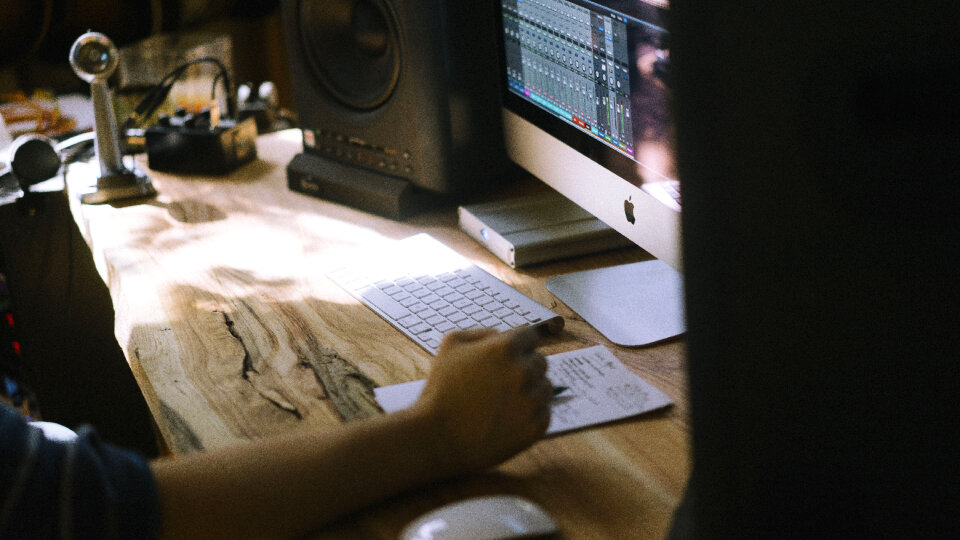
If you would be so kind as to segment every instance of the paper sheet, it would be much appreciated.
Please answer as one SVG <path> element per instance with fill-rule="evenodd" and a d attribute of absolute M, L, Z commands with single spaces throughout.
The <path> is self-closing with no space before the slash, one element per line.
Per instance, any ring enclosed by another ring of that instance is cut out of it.
<path fill-rule="evenodd" d="M 606 348 L 601 345 L 588 348 L 547 356 L 548 368 L 547 376 L 555 386 L 566 386 L 570 389 L 554 398 L 550 425 L 547 434 L 555 434 L 633 416 L 670 405 L 672 401 L 667 396 L 647 382 L 632 373 Z M 415 402 L 423 388 L 425 379 L 391 386 L 375 388 L 375 397 L 382 408 L 389 413 L 409 407 Z"/>

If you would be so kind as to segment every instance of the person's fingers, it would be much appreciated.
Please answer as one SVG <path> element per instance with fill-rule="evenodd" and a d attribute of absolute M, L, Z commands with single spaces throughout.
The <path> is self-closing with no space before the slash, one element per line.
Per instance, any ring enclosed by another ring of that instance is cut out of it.
<path fill-rule="evenodd" d="M 505 333 L 510 341 L 512 351 L 518 355 L 524 355 L 533 351 L 539 345 L 540 337 L 535 328 L 531 327 L 523 327 L 511 330 Z"/>
<path fill-rule="evenodd" d="M 450 334 L 456 339 L 463 342 L 480 340 L 496 333 L 496 331 L 490 328 L 474 328 L 476 329 L 462 330 Z"/>
<path fill-rule="evenodd" d="M 522 358 L 521 360 L 524 364 L 524 368 L 526 372 L 524 388 L 529 389 L 534 388 L 546 380 L 547 364 L 545 357 L 537 351 L 533 351 Z"/>
<path fill-rule="evenodd" d="M 532 374 L 538 378 L 544 378 L 546 375 L 548 367 L 546 359 L 543 354 L 536 351 L 530 355 L 529 354 Z"/>
<path fill-rule="evenodd" d="M 463 344 L 478 341 L 488 337 L 496 333 L 495 330 L 488 328 L 477 328 L 479 329 L 462 330 L 451 332 L 445 335 L 441 347 L 448 346 L 454 343 L 459 343 Z"/>
<path fill-rule="evenodd" d="M 535 411 L 536 418 L 534 419 L 539 435 L 542 436 L 549 427 L 553 397 L 553 385 L 548 380 L 544 379 L 535 389 L 536 408 Z"/>

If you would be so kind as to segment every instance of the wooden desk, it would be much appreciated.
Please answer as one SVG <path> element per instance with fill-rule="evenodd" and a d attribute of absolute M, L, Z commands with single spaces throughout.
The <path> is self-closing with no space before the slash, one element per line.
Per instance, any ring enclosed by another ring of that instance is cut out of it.
<path fill-rule="evenodd" d="M 326 278 L 325 270 L 382 238 L 398 239 L 425 231 L 567 318 L 563 334 L 545 340 L 545 355 L 601 343 L 609 347 L 630 369 L 668 394 L 677 404 L 670 409 L 610 425 L 546 439 L 489 473 L 425 488 L 394 498 L 326 528 L 319 536 L 393 538 L 408 521 L 443 503 L 481 494 L 514 493 L 535 500 L 558 519 L 566 538 L 651 538 L 664 537 L 689 475 L 689 435 L 682 341 L 638 350 L 613 346 L 545 291 L 544 279 L 558 273 L 640 259 L 641 250 L 631 249 L 513 271 L 459 230 L 452 208 L 397 223 L 287 190 L 285 166 L 301 146 L 298 130 L 265 135 L 258 140 L 259 159 L 226 178 L 179 177 L 157 173 L 150 174 L 161 195 L 155 200 L 125 207 L 72 205 L 75 216 L 116 306 L 116 335 L 169 449 L 175 454 L 222 447 L 282 432 L 320 429 L 343 422 L 338 411 L 343 395 L 357 392 L 342 383 L 352 369 L 364 394 L 363 377 L 382 386 L 426 377 L 433 357 Z"/>

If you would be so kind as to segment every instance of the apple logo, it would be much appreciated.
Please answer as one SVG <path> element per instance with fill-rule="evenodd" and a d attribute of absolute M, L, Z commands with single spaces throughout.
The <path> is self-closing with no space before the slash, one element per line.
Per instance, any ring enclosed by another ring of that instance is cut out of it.
<path fill-rule="evenodd" d="M 635 224 L 636 220 L 634 214 L 634 203 L 631 202 L 632 196 L 629 196 L 627 200 L 624 201 L 624 210 L 625 216 L 627 220 L 631 225 Z"/>

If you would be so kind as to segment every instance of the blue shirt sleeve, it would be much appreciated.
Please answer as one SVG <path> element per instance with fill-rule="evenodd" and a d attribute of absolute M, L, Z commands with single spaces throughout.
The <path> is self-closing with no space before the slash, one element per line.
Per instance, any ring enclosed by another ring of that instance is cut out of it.
<path fill-rule="evenodd" d="M 100 440 L 92 429 L 80 428 L 76 441 L 56 442 L 47 439 L 39 429 L 30 426 L 13 410 L 0 403 L 0 538 L 152 539 L 159 536 L 159 506 L 154 480 L 146 459 L 138 454 L 120 449 Z"/>

